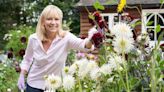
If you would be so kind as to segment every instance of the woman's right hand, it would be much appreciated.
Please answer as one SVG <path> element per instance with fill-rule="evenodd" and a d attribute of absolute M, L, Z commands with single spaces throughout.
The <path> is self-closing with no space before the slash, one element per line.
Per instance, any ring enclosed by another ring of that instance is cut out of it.
<path fill-rule="evenodd" d="M 25 88 L 25 79 L 24 74 L 20 73 L 20 74 L 17 85 L 20 90 L 24 90 Z"/>

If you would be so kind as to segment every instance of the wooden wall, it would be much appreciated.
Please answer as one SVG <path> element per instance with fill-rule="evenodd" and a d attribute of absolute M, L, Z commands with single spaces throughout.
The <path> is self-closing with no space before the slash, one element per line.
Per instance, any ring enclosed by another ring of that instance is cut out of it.
<path fill-rule="evenodd" d="M 92 26 L 89 22 L 88 17 L 88 13 L 86 12 L 81 12 L 80 15 L 80 36 L 85 37 L 87 37 L 88 33 L 88 31 Z"/>

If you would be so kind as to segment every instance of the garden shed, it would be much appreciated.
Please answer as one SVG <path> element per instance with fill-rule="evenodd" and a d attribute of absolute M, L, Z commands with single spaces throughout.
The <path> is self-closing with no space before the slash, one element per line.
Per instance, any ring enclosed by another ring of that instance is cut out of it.
<path fill-rule="evenodd" d="M 147 31 L 149 34 L 151 40 L 150 42 L 150 46 L 154 46 L 154 44 L 157 39 L 159 35 L 163 30 L 164 32 L 164 7 L 161 3 L 160 0 L 126 0 L 127 4 L 123 11 L 123 12 L 121 15 L 121 20 L 126 22 L 129 23 L 133 23 L 139 20 L 141 21 L 141 24 L 135 27 L 134 29 L 136 34 L 138 35 L 143 31 Z M 99 1 L 105 8 L 101 13 L 102 17 L 103 17 L 107 24 L 109 29 L 111 29 L 115 23 L 116 24 L 118 21 L 118 19 L 117 6 L 119 2 L 118 1 L 120 0 L 81 0 L 76 4 L 80 12 L 80 37 L 84 38 L 87 37 L 88 30 L 91 28 L 91 24 L 89 22 L 87 9 L 90 11 L 88 12 L 92 12 L 96 11 L 93 6 L 93 4 L 97 1 Z M 160 25 L 161 31 L 161 32 L 157 33 L 154 31 L 157 25 Z M 163 38 L 160 44 L 164 43 L 164 36 Z M 148 23 L 150 23 L 149 25 L 145 25 Z"/>

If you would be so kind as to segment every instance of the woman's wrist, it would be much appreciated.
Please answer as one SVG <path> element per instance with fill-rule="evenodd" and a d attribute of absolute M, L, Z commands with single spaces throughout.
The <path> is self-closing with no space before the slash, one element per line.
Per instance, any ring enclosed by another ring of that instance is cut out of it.
<path fill-rule="evenodd" d="M 91 48 L 93 44 L 91 40 L 92 39 L 86 38 L 85 47 L 89 49 Z"/>
<path fill-rule="evenodd" d="M 27 73 L 27 71 L 22 69 L 21 70 L 20 75 L 21 75 L 25 76 Z"/>

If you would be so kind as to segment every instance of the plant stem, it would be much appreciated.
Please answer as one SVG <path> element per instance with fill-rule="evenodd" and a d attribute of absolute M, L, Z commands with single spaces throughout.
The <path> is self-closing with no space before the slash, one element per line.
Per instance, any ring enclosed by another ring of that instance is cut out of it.
<path fill-rule="evenodd" d="M 122 74 L 121 74 L 119 70 L 119 74 L 122 82 L 125 88 L 126 89 L 127 89 L 126 84 L 124 82 Z"/>
<path fill-rule="evenodd" d="M 127 73 L 128 69 L 127 71 L 127 65 L 125 61 L 126 61 L 125 58 L 125 54 L 126 53 L 122 52 L 122 56 L 125 63 L 123 63 L 125 69 L 126 77 L 126 84 L 127 88 L 126 86 L 127 90 L 126 88 L 127 92 L 130 92 L 129 84 L 128 77 L 128 71 Z M 127 61 L 127 63 L 128 63 L 128 62 Z"/>
<path fill-rule="evenodd" d="M 155 55 L 153 51 L 153 56 L 151 60 L 151 67 L 152 65 L 151 70 L 151 92 L 156 92 L 156 83 L 155 70 L 155 64 L 154 55 Z"/>
<path fill-rule="evenodd" d="M 97 20 L 93 19 L 94 24 L 99 28 L 100 28 L 100 27 L 96 21 Z M 88 14 L 92 14 L 91 13 L 88 9 L 87 6 L 84 6 L 86 10 L 88 13 Z"/>
<path fill-rule="evenodd" d="M 82 92 L 82 88 L 80 79 L 78 77 L 79 88 L 79 92 Z"/>
<path fill-rule="evenodd" d="M 126 86 L 125 82 L 124 82 L 122 74 L 118 69 L 119 69 L 119 65 L 118 62 L 116 62 L 117 68 L 119 75 L 124 87 L 126 88 L 124 89 L 127 89 Z M 117 59 L 115 58 L 114 58 L 115 60 Z"/>

